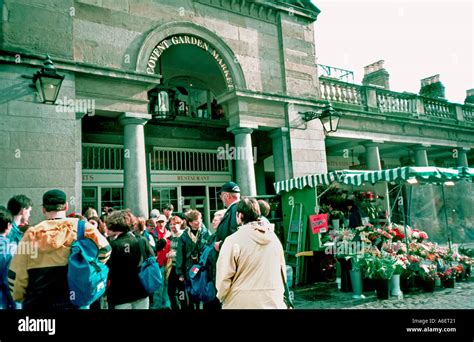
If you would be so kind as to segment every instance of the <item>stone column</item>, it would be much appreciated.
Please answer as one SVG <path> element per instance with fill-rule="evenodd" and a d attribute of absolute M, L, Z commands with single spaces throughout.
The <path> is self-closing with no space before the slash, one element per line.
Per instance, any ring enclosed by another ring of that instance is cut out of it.
<path fill-rule="evenodd" d="M 235 150 L 236 172 L 236 180 L 241 190 L 241 194 L 244 196 L 257 196 L 256 186 L 253 153 L 251 135 L 253 129 L 245 127 L 234 127 L 227 130 L 235 135 Z"/>
<path fill-rule="evenodd" d="M 382 170 L 381 165 L 378 145 L 379 144 L 371 142 L 373 143 L 368 143 L 364 145 L 366 149 L 366 158 L 367 166 L 369 170 Z"/>
<path fill-rule="evenodd" d="M 289 159 L 288 150 L 289 152 L 288 128 L 283 127 L 270 132 L 269 136 L 272 140 L 272 145 L 273 155 L 275 174 L 275 180 L 276 182 L 288 179 L 290 178 Z"/>
<path fill-rule="evenodd" d="M 254 165 L 255 169 L 255 174 L 257 193 L 259 195 L 266 195 L 265 171 L 264 166 L 264 161 L 265 160 L 261 159 L 257 161 L 258 162 Z"/>
<path fill-rule="evenodd" d="M 148 187 L 146 165 L 145 143 L 144 134 L 144 126 L 147 121 L 151 119 L 151 115 L 140 113 L 127 113 L 121 115 L 119 119 L 120 123 L 124 126 L 124 191 L 125 207 L 131 209 L 134 215 L 148 217 Z"/>
<path fill-rule="evenodd" d="M 380 158 L 379 147 L 378 148 L 379 143 L 375 142 L 372 142 L 364 144 L 366 151 L 366 158 L 367 166 L 369 170 L 382 170 Z M 384 198 L 382 202 L 384 210 L 388 212 L 391 216 L 388 189 L 386 182 L 382 182 L 374 185 L 375 190 L 378 194 L 382 194 Z"/>
<path fill-rule="evenodd" d="M 469 167 L 468 162 L 467 155 L 467 151 L 470 149 L 462 148 L 457 148 L 457 152 L 458 154 L 456 160 L 456 165 L 459 167 Z"/>
<path fill-rule="evenodd" d="M 413 148 L 415 156 L 415 165 L 419 167 L 424 167 L 429 166 L 429 165 L 426 148 L 428 147 L 424 146 L 418 146 L 414 148 Z"/>
<path fill-rule="evenodd" d="M 408 199 L 409 198 L 408 191 L 412 191 L 413 195 L 411 201 L 408 205 L 411 205 L 411 216 L 410 220 L 412 225 L 415 224 L 420 227 L 426 227 L 430 229 L 441 229 L 439 226 L 439 222 L 436 209 L 434 190 L 432 184 L 424 184 L 420 186 L 416 185 L 412 190 L 408 185 L 406 193 Z M 413 148 L 415 155 L 415 165 L 419 167 L 425 167 L 429 166 L 427 151 L 427 145 L 421 145 Z"/>

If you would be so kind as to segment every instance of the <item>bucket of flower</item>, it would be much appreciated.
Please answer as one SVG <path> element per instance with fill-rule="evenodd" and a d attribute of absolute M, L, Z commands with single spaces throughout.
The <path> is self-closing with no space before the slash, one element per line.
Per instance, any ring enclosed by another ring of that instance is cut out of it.
<path fill-rule="evenodd" d="M 444 272 L 440 272 L 440 277 L 444 288 L 453 288 L 455 287 L 456 275 L 456 271 L 455 267 L 449 267 L 444 270 Z"/>
<path fill-rule="evenodd" d="M 419 274 L 422 280 L 422 287 L 424 292 L 434 292 L 435 286 L 435 279 L 437 276 L 437 268 L 436 264 L 433 263 L 428 260 L 423 260 L 421 264 L 420 265 Z"/>
<path fill-rule="evenodd" d="M 377 294 L 377 299 L 389 299 L 389 283 L 395 271 L 395 259 L 391 255 L 387 253 L 382 251 L 375 250 L 370 253 L 365 253 L 363 260 L 364 266 L 364 271 L 367 277 L 375 280 L 375 286 Z"/>
<path fill-rule="evenodd" d="M 361 265 L 362 267 L 363 254 L 356 254 L 351 256 L 351 260 L 352 268 L 350 272 L 350 276 L 352 287 L 353 292 L 352 299 L 362 299 L 367 298 L 363 294 L 363 283 Z"/>

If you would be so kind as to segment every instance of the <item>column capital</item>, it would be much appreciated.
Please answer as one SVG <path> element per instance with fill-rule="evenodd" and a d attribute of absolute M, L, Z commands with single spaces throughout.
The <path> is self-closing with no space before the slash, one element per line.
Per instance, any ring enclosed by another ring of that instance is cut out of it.
<path fill-rule="evenodd" d="M 460 152 L 464 152 L 466 153 L 470 151 L 471 149 L 470 147 L 466 147 L 458 146 L 460 147 L 455 147 L 456 150 L 457 148 Z"/>
<path fill-rule="evenodd" d="M 151 114 L 126 112 L 119 116 L 119 120 L 120 124 L 125 125 L 133 124 L 138 125 L 142 125 L 146 124 L 146 122 L 152 119 L 152 118 Z"/>
<path fill-rule="evenodd" d="M 227 132 L 230 132 L 235 135 L 242 134 L 250 134 L 253 132 L 254 128 L 246 127 L 233 126 L 227 128 Z"/>
<path fill-rule="evenodd" d="M 373 141 L 369 141 L 362 143 L 363 146 L 367 148 L 368 147 L 377 147 L 385 142 L 382 140 L 371 140 Z"/>
<path fill-rule="evenodd" d="M 283 136 L 287 136 L 289 132 L 289 129 L 286 127 L 282 127 L 280 128 L 274 129 L 274 130 L 270 132 L 268 136 L 272 139 L 274 139 L 279 138 Z"/>
<path fill-rule="evenodd" d="M 429 144 L 420 144 L 416 145 L 410 148 L 414 151 L 425 150 L 431 147 L 431 145 Z"/>

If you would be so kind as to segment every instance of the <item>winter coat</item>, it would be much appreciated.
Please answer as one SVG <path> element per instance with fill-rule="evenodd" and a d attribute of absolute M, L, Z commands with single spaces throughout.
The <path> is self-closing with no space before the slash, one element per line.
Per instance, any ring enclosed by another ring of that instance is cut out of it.
<path fill-rule="evenodd" d="M 203 248 L 208 242 L 210 238 L 210 235 L 207 230 L 203 226 L 199 229 L 197 234 L 195 237 L 196 243 L 191 236 L 191 231 L 189 226 L 181 235 L 178 241 L 178 245 L 176 257 L 176 273 L 178 277 L 182 276 L 186 279 L 188 279 L 188 272 L 194 264 L 198 262 L 201 252 Z"/>
<path fill-rule="evenodd" d="M 68 261 L 72 244 L 77 238 L 78 219 L 74 218 L 64 218 L 66 219 L 46 220 L 27 230 L 20 242 L 25 251 L 16 253 L 12 259 L 9 274 L 9 282 L 13 290 L 12 295 L 14 301 L 23 301 L 23 309 L 63 309 L 73 307 L 69 300 L 70 296 L 67 279 Z M 99 232 L 97 228 L 89 223 L 85 223 L 85 238 L 91 239 L 97 246 L 99 250 L 99 260 L 104 263 L 108 260 L 112 249 L 105 237 Z"/>
<path fill-rule="evenodd" d="M 177 251 L 179 247 L 179 240 L 184 231 L 181 230 L 180 229 L 176 235 L 171 232 L 171 234 L 169 238 L 170 242 L 170 250 L 168 256 L 172 261 L 172 266 L 175 267 L 176 265 L 176 261 Z"/>
<path fill-rule="evenodd" d="M 238 201 L 230 205 L 227 209 L 221 221 L 215 234 L 215 241 L 223 241 L 230 235 L 237 231 L 238 225 L 236 220 L 237 206 Z M 222 247 L 222 242 L 221 245 Z"/>
<path fill-rule="evenodd" d="M 147 239 L 141 236 L 137 236 L 131 232 L 127 232 L 119 235 L 115 240 L 111 241 L 112 253 L 109 261 L 107 265 L 109 268 L 109 278 L 110 284 L 107 293 L 107 300 L 114 306 L 135 301 L 141 299 L 146 298 L 148 294 L 143 287 L 138 276 L 140 269 L 141 262 L 149 255 L 154 255 Z M 148 249 L 148 253 L 142 256 L 142 251 L 140 247 L 140 242 L 144 248 Z"/>
<path fill-rule="evenodd" d="M 355 228 L 363 225 L 362 222 L 362 215 L 360 210 L 358 206 L 355 205 L 351 207 L 351 208 L 349 211 L 349 228 Z"/>
<path fill-rule="evenodd" d="M 274 225 L 262 225 L 257 222 L 252 222 L 240 227 L 238 231 L 226 239 L 222 246 L 217 262 L 216 287 L 218 291 L 217 296 L 223 304 L 223 309 L 287 309 L 284 300 L 284 288 L 282 274 L 286 278 L 286 268 L 283 248 L 278 238 L 274 232 Z"/>
<path fill-rule="evenodd" d="M 0 309 L 14 309 L 15 306 L 9 289 L 8 278 L 8 271 L 16 246 L 14 243 L 10 242 L 8 238 L 4 236 L 0 236 Z"/>
<path fill-rule="evenodd" d="M 157 261 L 160 266 L 162 266 L 166 265 L 167 261 L 167 254 L 169 253 L 170 249 L 170 242 L 169 238 L 171 235 L 170 231 L 168 231 L 165 227 L 162 232 L 157 229 L 156 228 L 158 238 L 157 249 L 158 251 L 156 255 L 157 255 Z"/>

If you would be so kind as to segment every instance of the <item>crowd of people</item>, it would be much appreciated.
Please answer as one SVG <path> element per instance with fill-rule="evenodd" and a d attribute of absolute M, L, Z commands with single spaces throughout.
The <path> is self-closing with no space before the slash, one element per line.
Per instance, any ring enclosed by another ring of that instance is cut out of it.
<path fill-rule="evenodd" d="M 153 208 L 148 218 L 138 217 L 129 209 L 117 210 L 106 207 L 100 216 L 94 208 L 88 208 L 83 215 L 68 213 L 67 195 L 61 190 L 50 190 L 43 195 L 42 210 L 45 220 L 35 225 L 28 224 L 33 203 L 26 195 L 15 196 L 8 201 L 7 207 L 0 207 L 0 309 L 79 309 L 71 303 L 67 280 L 68 262 L 72 244 L 77 240 L 78 221 L 85 221 L 84 237 L 93 241 L 97 247 L 99 260 L 109 268 L 106 293 L 91 305 L 80 309 L 97 309 L 215 310 L 231 308 L 244 309 L 285 309 L 284 290 L 286 278 L 286 268 L 282 246 L 274 231 L 274 226 L 265 217 L 270 209 L 267 202 L 250 198 L 241 199 L 239 186 L 233 182 L 226 182 L 218 193 L 225 208 L 214 213 L 212 225 L 209 229 L 203 224 L 201 211 L 192 209 L 182 213 L 175 213 L 173 204 L 167 204 L 161 211 Z M 207 247 L 211 249 L 206 267 L 210 279 L 216 288 L 216 297 L 212 300 L 202 303 L 187 292 L 191 268 L 198 263 L 202 252 Z M 153 293 L 147 293 L 139 278 L 140 265 L 149 254 L 155 257 L 164 279 L 163 285 Z"/>

